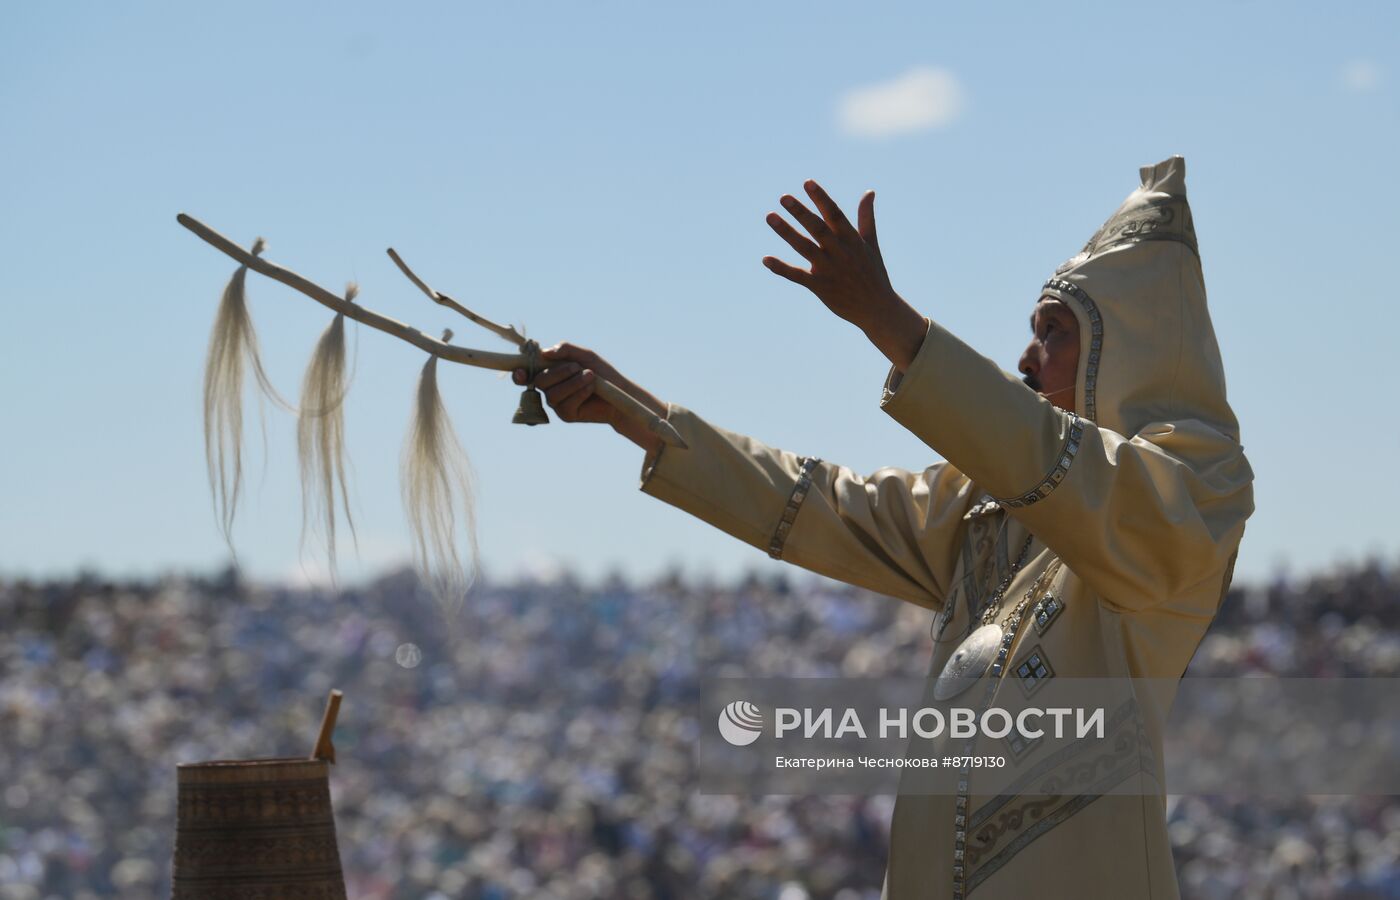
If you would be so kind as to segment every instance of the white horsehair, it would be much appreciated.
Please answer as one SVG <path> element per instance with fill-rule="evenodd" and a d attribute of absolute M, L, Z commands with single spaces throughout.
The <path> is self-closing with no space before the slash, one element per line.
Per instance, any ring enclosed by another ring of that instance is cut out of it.
<path fill-rule="evenodd" d="M 275 390 L 262 365 L 255 331 L 247 308 L 246 295 L 247 264 L 236 270 L 223 292 L 209 339 L 203 386 L 204 429 L 207 469 L 211 492 L 224 538 L 232 551 L 232 527 L 242 487 L 243 397 L 245 370 L 251 368 L 261 394 L 284 408 L 292 408 Z M 256 258 L 266 247 L 265 240 L 257 238 L 250 253 Z"/>
<path fill-rule="evenodd" d="M 358 543 L 350 507 L 345 461 L 344 401 L 348 388 L 344 315 L 338 313 L 318 341 L 303 378 L 297 425 L 297 444 L 302 493 L 302 546 L 304 550 L 309 530 L 319 530 L 325 543 L 329 571 L 333 581 L 337 573 L 336 546 L 337 495 L 352 537 Z M 352 303 L 359 290 L 353 283 L 347 286 L 345 299 Z"/>
<path fill-rule="evenodd" d="M 448 613 L 455 613 L 474 577 L 478 555 L 474 502 L 474 481 L 470 463 L 454 431 L 439 392 L 437 382 L 437 356 L 430 357 L 423 367 L 417 387 L 415 409 L 403 450 L 401 470 L 401 490 L 415 549 L 415 561 L 433 595 Z M 462 562 L 454 536 L 457 509 L 465 512 L 470 552 L 470 568 Z M 450 339 L 451 331 L 447 331 L 443 341 Z"/>

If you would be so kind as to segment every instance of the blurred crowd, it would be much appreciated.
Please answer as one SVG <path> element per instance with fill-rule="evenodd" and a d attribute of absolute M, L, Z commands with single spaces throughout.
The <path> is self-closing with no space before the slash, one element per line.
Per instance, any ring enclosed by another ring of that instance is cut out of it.
<path fill-rule="evenodd" d="M 178 762 L 308 753 L 329 688 L 345 691 L 332 784 L 340 849 L 350 897 L 356 900 L 506 898 L 729 898 L 874 900 L 880 896 L 892 797 L 709 796 L 696 793 L 691 748 L 700 725 L 679 711 L 703 678 L 715 676 L 924 675 L 929 661 L 928 611 L 821 580 L 754 579 L 723 585 L 673 577 L 640 586 L 622 581 L 477 584 L 459 616 L 444 617 L 406 572 L 339 593 L 243 584 L 232 574 L 122 584 L 91 577 L 62 582 L 0 582 L 0 900 L 169 897 Z M 1193 795 L 1171 799 L 1169 825 L 1184 898 L 1400 898 L 1400 798 L 1351 796 L 1245 801 Z M 1400 676 L 1400 569 L 1373 563 L 1317 578 L 1235 587 L 1192 665 L 1192 675 Z"/>

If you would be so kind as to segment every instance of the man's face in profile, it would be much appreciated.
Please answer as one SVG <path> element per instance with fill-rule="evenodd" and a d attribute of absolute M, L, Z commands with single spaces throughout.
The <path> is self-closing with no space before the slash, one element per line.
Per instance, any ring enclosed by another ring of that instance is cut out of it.
<path fill-rule="evenodd" d="M 1052 297 L 1044 296 L 1037 302 L 1031 317 L 1032 338 L 1017 366 L 1026 384 L 1060 408 L 1075 413 L 1075 382 L 1079 356 L 1079 324 L 1073 312 L 1062 302 Z"/>

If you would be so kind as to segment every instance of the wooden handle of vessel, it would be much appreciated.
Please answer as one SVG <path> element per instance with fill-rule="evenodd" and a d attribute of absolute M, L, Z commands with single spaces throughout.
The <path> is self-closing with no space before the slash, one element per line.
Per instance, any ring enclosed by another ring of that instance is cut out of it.
<path fill-rule="evenodd" d="M 312 760 L 322 759 L 335 764 L 335 750 L 332 738 L 343 694 L 340 690 L 334 689 L 330 692 L 316 743 L 310 757 Z"/>

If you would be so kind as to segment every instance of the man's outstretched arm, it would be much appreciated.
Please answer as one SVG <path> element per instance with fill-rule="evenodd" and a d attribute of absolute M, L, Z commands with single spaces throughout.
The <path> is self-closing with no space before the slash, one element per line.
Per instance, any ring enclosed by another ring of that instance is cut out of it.
<path fill-rule="evenodd" d="M 1058 408 L 934 322 L 930 324 L 921 351 L 903 374 L 892 369 L 882 405 L 885 411 L 992 494 L 1113 607 L 1131 611 L 1160 606 L 1207 580 L 1217 581 L 1228 566 L 1253 507 L 1248 464 L 1235 441 L 1197 420 L 1153 423 L 1128 437 Z"/>
<path fill-rule="evenodd" d="M 641 489 L 776 557 L 835 579 L 930 608 L 940 608 L 948 594 L 964 524 L 962 516 L 972 504 L 971 483 L 954 468 L 943 463 L 918 474 L 888 467 L 863 478 L 848 468 L 786 452 L 713 425 L 683 407 L 665 403 L 632 382 L 594 352 L 565 343 L 541 353 L 548 366 L 536 379 L 548 402 L 563 421 L 605 423 L 646 451 Z M 665 447 L 654 434 L 626 419 L 593 393 L 598 377 L 608 379 L 668 419 L 686 441 L 688 449 Z"/>

